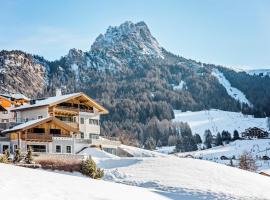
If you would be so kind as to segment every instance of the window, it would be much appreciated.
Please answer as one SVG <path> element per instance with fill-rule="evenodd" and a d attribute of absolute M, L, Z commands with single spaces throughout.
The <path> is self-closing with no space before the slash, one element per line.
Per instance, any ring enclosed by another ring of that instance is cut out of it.
<path fill-rule="evenodd" d="M 44 117 L 41 115 L 37 117 L 39 118 L 37 119 L 42 119 Z"/>
<path fill-rule="evenodd" d="M 89 133 L 89 138 L 94 139 L 99 139 L 99 135 L 97 134 Z"/>
<path fill-rule="evenodd" d="M 71 146 L 66 146 L 66 153 L 71 153 Z"/>
<path fill-rule="evenodd" d="M 45 133 L 45 129 L 43 128 L 33 128 L 33 133 L 42 133 L 40 134 Z"/>
<path fill-rule="evenodd" d="M 3 114 L 8 114 L 8 111 L 2 111 Z"/>
<path fill-rule="evenodd" d="M 27 149 L 31 148 L 33 151 L 34 152 L 46 152 L 46 145 L 27 145 Z"/>
<path fill-rule="evenodd" d="M 61 153 L 61 145 L 56 145 L 56 153 Z"/>
<path fill-rule="evenodd" d="M 84 124 L 84 118 L 80 118 L 80 123 L 83 124 Z"/>
<path fill-rule="evenodd" d="M 2 123 L 8 123 L 9 121 L 9 119 L 2 119 L 2 121 L 1 119 Z"/>
<path fill-rule="evenodd" d="M 15 152 L 16 149 L 17 151 L 18 146 L 16 145 L 13 146 Z"/>
<path fill-rule="evenodd" d="M 50 134 L 57 135 L 61 135 L 61 130 L 59 129 L 50 129 Z"/>
<path fill-rule="evenodd" d="M 89 124 L 98 125 L 99 125 L 99 120 L 93 119 L 89 119 Z"/>
<path fill-rule="evenodd" d="M 84 139 L 84 133 L 83 132 L 79 133 L 81 134 L 81 139 Z"/>
<path fill-rule="evenodd" d="M 9 150 L 9 145 L 4 145 L 3 144 L 2 149 L 3 154 L 5 151 L 5 150 Z"/>

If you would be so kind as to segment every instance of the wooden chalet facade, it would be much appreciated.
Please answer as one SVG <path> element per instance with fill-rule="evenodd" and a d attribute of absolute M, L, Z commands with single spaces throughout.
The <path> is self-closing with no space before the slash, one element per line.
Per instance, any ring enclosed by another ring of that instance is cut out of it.
<path fill-rule="evenodd" d="M 245 130 L 245 131 L 241 133 L 242 138 L 252 139 L 253 138 L 267 138 L 269 137 L 269 133 L 268 132 L 256 127 L 252 127 L 254 128 L 249 128 Z"/>
<path fill-rule="evenodd" d="M 70 153 L 75 154 L 84 148 L 92 144 L 99 145 L 105 144 L 107 147 L 112 147 L 121 143 L 110 142 L 106 141 L 106 144 L 99 138 L 100 132 L 100 115 L 109 113 L 107 110 L 92 99 L 83 93 L 74 93 L 72 94 L 62 95 L 36 100 L 31 100 L 29 104 L 23 105 L 12 110 L 14 111 L 16 120 L 20 124 L 12 128 L 2 131 L 2 134 L 6 134 L 4 138 L 0 139 L 0 153 L 8 148 L 12 153 L 16 148 L 20 148 L 24 153 L 30 146 L 35 152 L 44 153 Z"/>

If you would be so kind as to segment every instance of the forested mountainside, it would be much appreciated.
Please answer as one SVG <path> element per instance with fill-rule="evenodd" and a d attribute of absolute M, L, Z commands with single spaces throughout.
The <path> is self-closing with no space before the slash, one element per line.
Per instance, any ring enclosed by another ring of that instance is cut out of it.
<path fill-rule="evenodd" d="M 177 134 L 175 128 L 170 121 L 174 116 L 173 109 L 184 110 L 198 110 L 214 108 L 231 111 L 241 111 L 259 116 L 270 115 L 270 110 L 266 107 L 269 100 L 270 80 L 269 76 L 252 76 L 243 72 L 239 73 L 220 66 L 204 64 L 172 54 L 161 47 L 156 39 L 152 36 L 148 27 L 144 22 L 135 23 L 126 22 L 117 27 L 109 27 L 105 33 L 97 37 L 90 50 L 86 52 L 72 48 L 67 55 L 55 61 L 48 61 L 37 55 L 32 55 L 19 51 L 0 51 L 0 76 L 2 83 L 0 89 L 2 93 L 7 90 L 20 92 L 31 97 L 46 96 L 54 95 L 55 88 L 61 88 L 64 93 L 83 91 L 104 105 L 111 113 L 103 118 L 103 134 L 120 136 L 127 141 L 143 144 L 150 138 L 164 145 L 168 143 L 169 135 Z M 212 73 L 215 68 L 225 76 L 232 86 L 243 92 L 252 105 L 251 106 L 238 100 L 235 96 L 228 94 L 227 90 Z"/>

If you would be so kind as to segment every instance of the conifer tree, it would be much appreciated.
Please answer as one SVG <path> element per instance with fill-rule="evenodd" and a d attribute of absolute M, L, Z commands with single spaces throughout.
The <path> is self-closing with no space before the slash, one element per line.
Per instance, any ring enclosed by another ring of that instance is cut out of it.
<path fill-rule="evenodd" d="M 219 146 L 223 144 L 222 142 L 222 138 L 220 133 L 217 133 L 216 139 L 215 144 L 216 142 L 216 146 Z"/>
<path fill-rule="evenodd" d="M 237 130 L 234 130 L 233 136 L 233 140 L 237 140 L 240 139 L 239 134 Z"/>
<path fill-rule="evenodd" d="M 13 161 L 14 163 L 19 162 L 22 160 L 22 157 L 20 148 L 17 148 L 15 151 L 15 153 Z"/>
<path fill-rule="evenodd" d="M 211 148 L 212 147 L 212 143 L 213 137 L 211 132 L 208 128 L 207 130 L 205 130 L 204 136 L 205 138 L 204 143 L 206 147 L 207 148 Z"/>
<path fill-rule="evenodd" d="M 25 162 L 28 164 L 31 164 L 33 161 L 32 153 L 33 151 L 31 147 L 29 148 L 28 149 L 27 154 L 25 158 Z"/>

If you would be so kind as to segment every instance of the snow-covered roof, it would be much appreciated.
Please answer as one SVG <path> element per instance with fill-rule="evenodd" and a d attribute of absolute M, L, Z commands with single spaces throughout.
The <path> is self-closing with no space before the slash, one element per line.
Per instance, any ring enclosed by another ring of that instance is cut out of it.
<path fill-rule="evenodd" d="M 13 109 L 12 109 L 13 111 L 39 107 L 44 106 L 50 106 L 58 104 L 66 101 L 70 99 L 83 96 L 86 99 L 96 108 L 99 110 L 100 114 L 106 114 L 109 112 L 105 108 L 96 102 L 85 94 L 81 92 L 79 93 L 75 93 L 63 95 L 56 96 L 45 98 L 47 99 L 40 100 L 36 100 L 35 104 L 26 104 Z"/>
<path fill-rule="evenodd" d="M 14 94 L 0 94 L 0 96 L 11 98 L 20 99 L 31 100 L 29 98 L 22 94 L 18 93 Z"/>
<path fill-rule="evenodd" d="M 7 129 L 3 131 L 2 132 L 2 133 L 6 133 L 15 132 L 20 130 L 24 130 L 32 128 L 40 124 L 45 123 L 50 121 L 54 121 L 52 122 L 57 123 L 57 125 L 67 130 L 74 132 L 78 132 L 79 131 L 75 128 L 58 119 L 54 117 L 51 116 L 49 117 L 39 119 L 31 120 L 22 124 L 12 127 L 14 128 Z"/>
<path fill-rule="evenodd" d="M 12 132 L 23 129 L 27 127 L 31 126 L 37 123 L 39 123 L 48 119 L 52 117 L 46 117 L 48 118 L 43 118 L 39 119 L 31 120 L 25 123 L 23 123 L 13 127 L 14 128 L 7 129 L 1 132 L 3 133 Z"/>
<path fill-rule="evenodd" d="M 31 108 L 45 106 L 53 104 L 57 102 L 59 102 L 63 101 L 72 97 L 75 97 L 73 98 L 80 96 L 81 93 L 73 93 L 71 94 L 70 94 L 58 96 L 49 97 L 43 100 L 36 100 L 36 103 L 31 105 L 32 104 L 26 104 L 19 107 L 12 109 L 15 110 L 19 110 Z"/>

